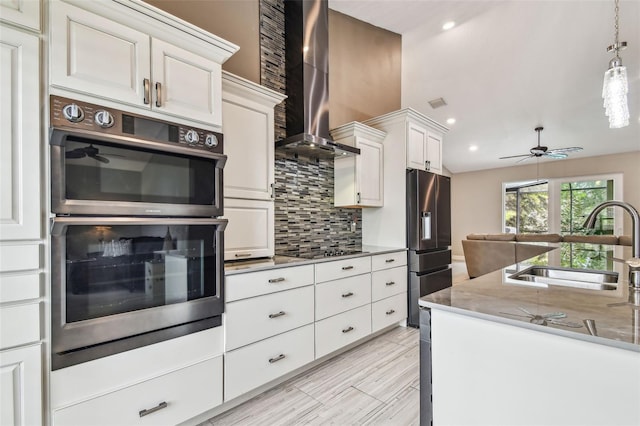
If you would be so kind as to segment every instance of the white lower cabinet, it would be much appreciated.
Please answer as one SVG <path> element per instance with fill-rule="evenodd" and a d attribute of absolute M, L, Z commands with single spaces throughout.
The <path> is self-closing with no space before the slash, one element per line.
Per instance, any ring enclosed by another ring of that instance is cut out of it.
<path fill-rule="evenodd" d="M 372 314 L 371 318 L 372 332 L 375 332 L 404 320 L 407 316 L 407 293 L 405 292 L 372 303 Z"/>
<path fill-rule="evenodd" d="M 397 294 L 403 292 L 407 293 L 407 270 L 406 266 L 399 267 L 376 271 L 372 273 L 372 301 L 380 300 Z"/>
<path fill-rule="evenodd" d="M 290 331 L 226 353 L 225 366 L 225 402 L 230 400 L 309 363 L 314 360 L 314 324 L 310 324 Z"/>
<path fill-rule="evenodd" d="M 53 425 L 91 425 L 95 426 L 130 425 L 175 425 L 222 403 L 222 354 L 190 366 L 150 379 L 129 387 L 105 394 L 77 404 L 53 411 Z"/>
<path fill-rule="evenodd" d="M 42 386 L 41 363 L 41 344 L 10 350 L 0 351 L 0 425 L 7 426 L 38 425 L 42 424 Z"/>
<path fill-rule="evenodd" d="M 366 336 L 371 333 L 371 305 L 367 304 L 358 308 L 344 312 L 317 322 L 315 324 L 316 359 L 328 354 L 341 348 Z"/>
<path fill-rule="evenodd" d="M 242 300 L 226 304 L 225 317 L 226 351 L 232 350 L 248 344 L 310 323 L 314 322 L 313 286 L 304 287 Z"/>
<path fill-rule="evenodd" d="M 339 313 L 367 304 L 371 303 L 371 274 L 364 274 L 356 276 L 323 283 L 316 285 L 316 293 L 315 297 L 316 311 L 316 320 L 320 320 Z"/>

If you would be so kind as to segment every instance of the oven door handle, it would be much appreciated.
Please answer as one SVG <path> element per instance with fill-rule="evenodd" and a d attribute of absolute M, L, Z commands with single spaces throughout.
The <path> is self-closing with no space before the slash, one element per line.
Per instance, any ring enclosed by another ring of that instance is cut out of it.
<path fill-rule="evenodd" d="M 93 226 L 94 225 L 151 225 L 155 224 L 168 225 L 213 225 L 217 226 L 219 231 L 224 231 L 228 223 L 228 219 L 198 218 L 168 218 L 146 217 L 68 217 L 56 217 L 51 219 L 51 234 L 57 237 L 63 234 L 68 226 L 77 225 Z"/>

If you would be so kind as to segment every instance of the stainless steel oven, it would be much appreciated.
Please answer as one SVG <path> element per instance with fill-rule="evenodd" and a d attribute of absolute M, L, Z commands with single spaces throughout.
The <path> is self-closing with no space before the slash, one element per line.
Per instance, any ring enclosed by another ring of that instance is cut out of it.
<path fill-rule="evenodd" d="M 223 153 L 222 134 L 202 129 L 158 120 L 93 104 L 55 96 L 50 97 L 50 112 L 51 206 L 53 213 L 68 215 L 172 216 L 195 217 L 213 217 L 223 215 L 223 169 L 226 159 Z"/>
<path fill-rule="evenodd" d="M 51 211 L 55 216 L 51 221 L 51 304 L 52 366 L 54 370 L 221 325 L 221 317 L 224 310 L 224 230 L 228 221 L 216 218 L 223 215 L 223 169 L 225 161 L 221 134 L 194 127 L 162 121 L 85 102 L 51 95 L 50 108 Z"/>
<path fill-rule="evenodd" d="M 56 369 L 220 325 L 224 299 L 223 233 L 227 222 L 222 219 L 200 218 L 59 217 L 52 221 L 51 237 L 52 243 L 52 369 Z"/>

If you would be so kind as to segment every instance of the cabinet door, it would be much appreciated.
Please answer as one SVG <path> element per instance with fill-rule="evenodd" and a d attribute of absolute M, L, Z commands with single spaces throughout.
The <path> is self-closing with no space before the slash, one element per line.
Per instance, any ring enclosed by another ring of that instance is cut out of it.
<path fill-rule="evenodd" d="M 4 426 L 35 425 L 42 425 L 41 344 L 32 346 L 0 352 L 0 424 Z"/>
<path fill-rule="evenodd" d="M 40 220 L 40 177 L 39 173 L 40 159 L 39 135 L 40 129 L 39 86 L 39 36 L 29 34 L 1 25 L 0 40 L 0 108 L 2 112 L 0 122 L 0 240 L 18 240 L 37 239 L 41 237 Z"/>
<path fill-rule="evenodd" d="M 356 157 L 357 183 L 357 189 L 356 200 L 360 206 L 383 206 L 384 202 L 383 197 L 383 147 L 382 143 L 374 142 L 359 137 L 357 141 L 357 146 L 361 151 L 360 155 Z"/>
<path fill-rule="evenodd" d="M 38 31 L 40 28 L 40 0 L 0 0 L 0 20 L 10 22 L 20 26 Z"/>
<path fill-rule="evenodd" d="M 407 127 L 407 156 L 406 167 L 421 170 L 425 170 L 425 159 L 427 155 L 427 129 L 414 123 L 409 123 Z"/>
<path fill-rule="evenodd" d="M 426 161 L 428 166 L 427 170 L 441 175 L 442 171 L 442 136 L 436 133 L 428 132 L 427 139 Z"/>
<path fill-rule="evenodd" d="M 58 1 L 50 3 L 51 34 L 50 53 L 51 75 L 51 84 L 75 91 L 140 106 L 145 105 L 144 80 L 150 78 L 150 57 L 149 36 L 140 32 L 66 3 Z"/>
<path fill-rule="evenodd" d="M 274 252 L 274 201 L 245 200 L 225 198 L 224 205 L 224 215 L 228 220 L 228 224 L 225 230 L 225 260 L 234 260 L 246 258 L 273 256 Z"/>
<path fill-rule="evenodd" d="M 221 65 L 215 62 L 158 39 L 151 40 L 152 46 L 152 76 L 153 108 L 166 113 L 181 117 L 187 117 L 211 125 L 222 126 L 221 109 Z"/>
<path fill-rule="evenodd" d="M 230 197 L 268 200 L 273 197 L 274 167 L 273 108 L 269 111 L 264 107 L 260 108 L 255 105 L 239 102 L 235 96 L 232 100 L 223 94 L 222 108 L 223 114 L 224 149 L 228 159 L 224 169 L 224 195 Z"/>

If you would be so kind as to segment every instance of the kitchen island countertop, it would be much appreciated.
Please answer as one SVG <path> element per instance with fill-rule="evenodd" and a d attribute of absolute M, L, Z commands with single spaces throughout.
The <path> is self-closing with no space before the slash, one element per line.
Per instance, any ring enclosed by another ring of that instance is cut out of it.
<path fill-rule="evenodd" d="M 533 265 L 561 267 L 560 253 L 562 249 L 570 249 L 572 243 L 559 243 L 557 248 L 547 253 L 488 274 L 457 284 L 450 288 L 422 297 L 419 302 L 420 307 L 450 311 L 455 313 L 591 342 L 633 351 L 640 352 L 640 309 L 625 303 L 629 297 L 627 266 L 616 262 L 608 262 L 608 266 L 600 269 L 618 273 L 617 287 L 613 290 L 595 290 L 564 287 L 516 280 L 509 277 Z M 538 315 L 561 312 L 567 315 L 560 322 L 579 324 L 582 326 L 573 328 L 556 324 L 539 325 L 531 322 L 525 311 Z M 608 252 L 617 257 L 624 257 L 623 248 L 619 246 L 599 246 L 600 252 Z M 598 336 L 591 335 L 582 322 L 587 318 L 595 321 Z M 588 265 L 582 265 L 580 269 L 590 269 Z"/>

